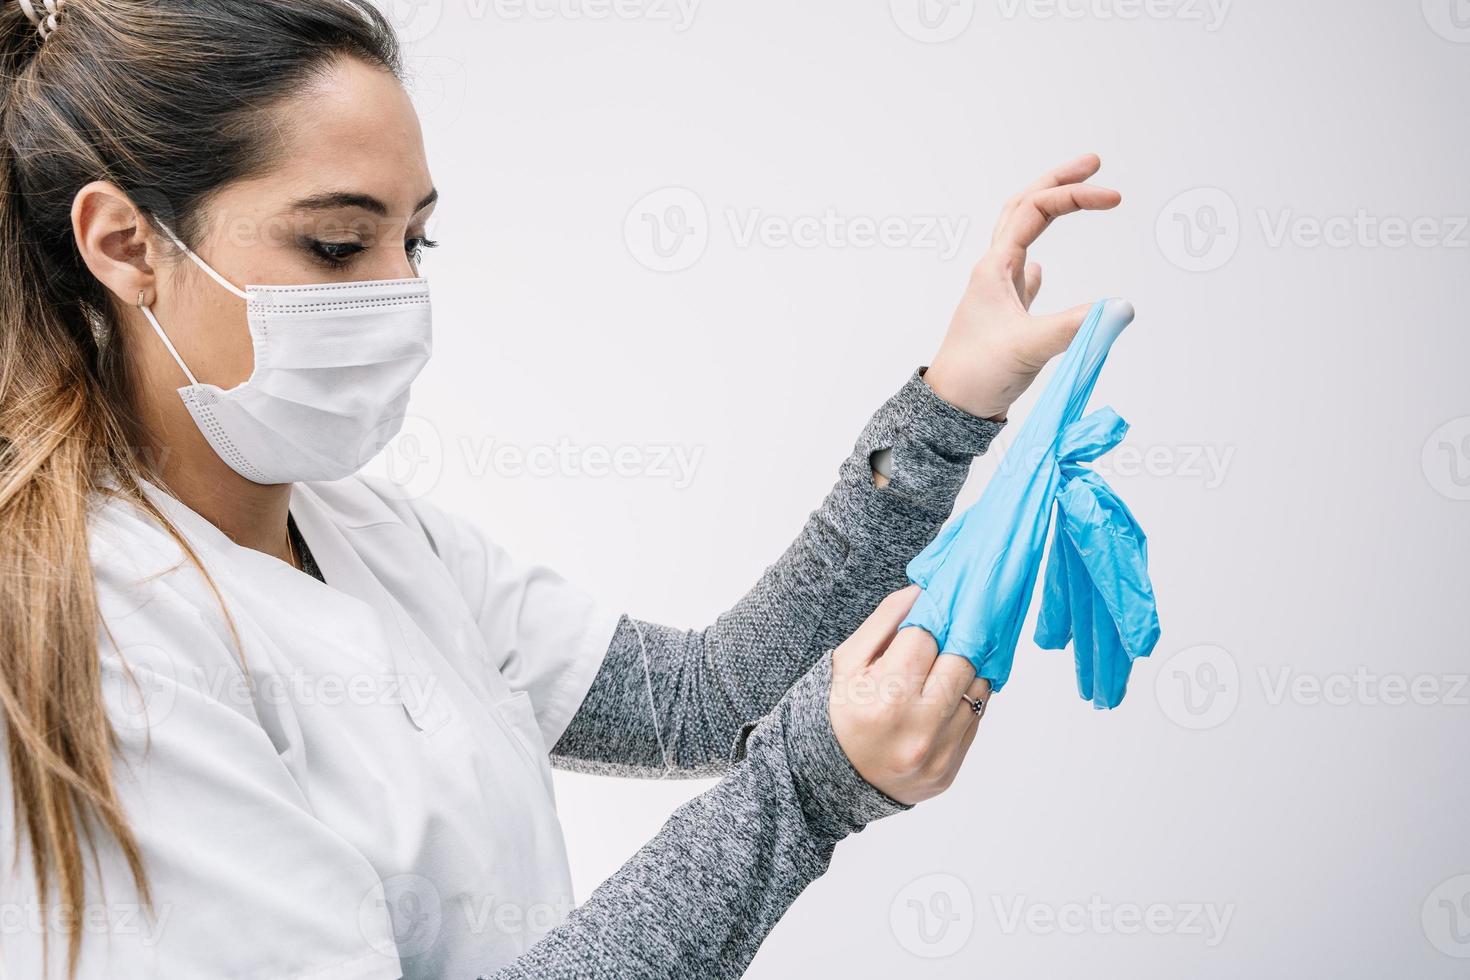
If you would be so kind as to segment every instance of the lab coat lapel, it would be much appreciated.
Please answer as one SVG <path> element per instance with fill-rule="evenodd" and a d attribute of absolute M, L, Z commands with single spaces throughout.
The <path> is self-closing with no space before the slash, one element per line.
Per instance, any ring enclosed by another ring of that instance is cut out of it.
<path fill-rule="evenodd" d="M 360 600 L 379 623 L 391 658 L 391 669 L 401 682 L 403 708 L 414 726 L 425 733 L 434 733 L 450 721 L 449 700 L 436 690 L 436 678 L 417 650 L 426 641 L 417 627 L 362 560 L 340 528 L 331 521 L 320 500 L 309 488 L 299 485 L 293 491 L 291 511 L 329 587 Z"/>

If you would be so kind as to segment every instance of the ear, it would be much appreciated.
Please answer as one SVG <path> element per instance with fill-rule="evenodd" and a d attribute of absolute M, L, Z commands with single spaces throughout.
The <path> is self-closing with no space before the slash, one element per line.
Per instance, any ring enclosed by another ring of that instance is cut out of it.
<path fill-rule="evenodd" d="M 129 197 L 113 183 L 95 180 L 83 187 L 75 197 L 72 210 L 72 221 L 74 237 L 83 260 L 92 274 L 126 306 L 154 303 L 156 282 L 155 264 L 160 254 L 160 246 L 152 228 Z"/>

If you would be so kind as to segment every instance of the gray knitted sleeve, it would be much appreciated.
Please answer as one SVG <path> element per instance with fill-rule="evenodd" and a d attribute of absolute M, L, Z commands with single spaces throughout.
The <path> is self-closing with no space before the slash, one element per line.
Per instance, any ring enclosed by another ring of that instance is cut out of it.
<path fill-rule="evenodd" d="M 968 416 L 937 398 L 918 373 L 873 416 L 840 472 L 839 482 L 790 547 L 739 603 L 704 631 L 682 631 L 624 618 L 586 700 L 552 753 L 558 767 L 622 774 L 723 774 L 719 783 L 677 810 L 659 833 L 554 930 L 492 980 L 570 980 L 584 978 L 730 978 L 742 975 L 766 935 L 806 886 L 826 870 L 837 842 L 879 818 L 906 809 L 867 783 L 848 761 L 832 730 L 828 710 L 832 663 L 830 653 L 888 593 L 905 585 L 905 564 L 933 537 L 952 509 L 973 457 L 986 449 L 1001 426 Z M 892 480 L 881 489 L 872 481 L 871 454 L 892 449 Z"/>
<path fill-rule="evenodd" d="M 1001 425 L 962 413 L 934 394 L 919 371 L 874 414 L 841 467 L 838 482 L 792 544 L 735 606 L 702 631 L 683 630 L 623 618 L 590 692 L 551 754 L 560 768 L 625 775 L 716 775 L 728 770 L 731 743 L 744 726 L 766 714 L 822 653 L 838 645 L 870 614 L 884 596 L 907 585 L 906 563 L 932 540 L 950 514 L 974 457 L 986 451 Z M 871 456 L 881 450 L 891 450 L 891 481 L 881 489 L 874 484 Z"/>

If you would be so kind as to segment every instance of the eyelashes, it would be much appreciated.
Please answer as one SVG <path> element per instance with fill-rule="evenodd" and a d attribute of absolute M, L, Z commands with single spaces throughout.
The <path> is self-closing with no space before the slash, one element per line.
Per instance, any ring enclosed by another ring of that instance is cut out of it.
<path fill-rule="evenodd" d="M 316 258 L 334 267 L 339 267 L 347 264 L 352 258 L 366 250 L 365 246 L 355 242 L 334 242 L 314 241 L 308 246 Z"/>
<path fill-rule="evenodd" d="M 411 260 L 416 265 L 421 261 L 426 250 L 439 247 L 440 242 L 421 236 L 405 243 L 406 250 Z"/>
<path fill-rule="evenodd" d="M 358 242 L 332 242 L 313 240 L 307 243 L 307 249 L 319 263 L 333 269 L 341 269 L 348 265 L 355 257 L 367 251 L 368 247 Z M 421 261 L 426 250 L 439 247 L 439 242 L 423 236 L 418 236 L 405 241 L 404 246 L 405 252 L 411 261 L 416 264 Z"/>

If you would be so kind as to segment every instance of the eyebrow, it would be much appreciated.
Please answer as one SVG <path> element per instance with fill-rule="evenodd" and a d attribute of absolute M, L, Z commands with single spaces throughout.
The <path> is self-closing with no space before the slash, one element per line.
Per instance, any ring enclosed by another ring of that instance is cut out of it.
<path fill-rule="evenodd" d="M 327 192 L 310 196 L 293 202 L 289 209 L 295 212 L 308 212 L 332 210 L 346 208 L 358 208 L 380 216 L 388 216 L 389 208 L 379 199 L 370 195 L 356 192 Z M 439 200 L 439 191 L 435 188 L 412 210 L 416 214 Z"/>

